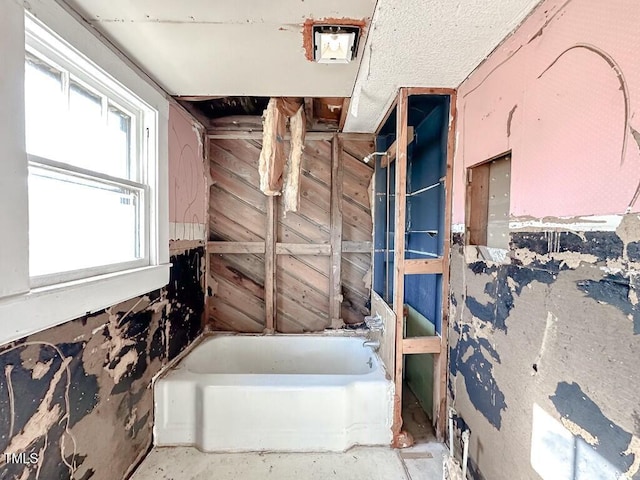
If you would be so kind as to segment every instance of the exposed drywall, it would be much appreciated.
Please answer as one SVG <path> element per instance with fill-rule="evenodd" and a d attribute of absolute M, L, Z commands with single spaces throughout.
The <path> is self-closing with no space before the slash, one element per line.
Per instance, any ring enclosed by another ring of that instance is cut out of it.
<path fill-rule="evenodd" d="M 510 479 L 640 478 L 640 429 L 637 393 L 640 389 L 637 358 L 640 347 L 640 312 L 638 306 L 640 217 L 633 202 L 640 175 L 640 150 L 634 138 L 640 88 L 640 71 L 632 45 L 637 44 L 640 6 L 631 0 L 604 3 L 584 0 L 551 0 L 543 2 L 526 23 L 459 88 L 459 128 L 454 173 L 454 220 L 459 226 L 453 240 L 451 275 L 450 401 L 459 414 L 457 428 L 471 428 L 470 456 L 473 478 Z M 478 257 L 475 247 L 464 247 L 465 168 L 508 151 L 512 151 L 511 175 L 510 244 L 505 261 L 497 264 Z"/>
<path fill-rule="evenodd" d="M 171 240 L 206 240 L 207 191 L 208 187 L 204 159 L 203 134 L 202 127 L 177 105 L 171 104 L 169 111 L 169 174 L 170 178 L 169 193 L 169 234 Z"/>
<path fill-rule="evenodd" d="M 156 373 L 195 339 L 200 332 L 204 296 L 201 285 L 204 249 L 200 247 L 172 255 L 171 281 L 166 288 L 41 332 L 0 348 L 0 452 L 22 454 L 34 461 L 29 464 L 8 462 L 4 454 L 0 458 L 0 478 L 111 480 L 121 478 L 151 446 L 153 414 L 151 380 Z"/>
<path fill-rule="evenodd" d="M 579 0 L 563 1 L 546 1 L 512 37 L 507 40 L 459 89 L 460 126 L 455 166 L 455 190 L 462 193 L 464 187 L 463 169 L 508 151 L 513 151 L 512 176 L 511 215 L 517 217 L 566 217 L 625 213 L 631 205 L 631 211 L 640 211 L 640 205 L 632 205 L 640 176 L 640 147 L 633 133 L 640 130 L 640 120 L 634 115 L 638 107 L 637 93 L 640 89 L 640 67 L 633 45 L 638 38 L 637 23 L 640 19 L 636 4 L 626 0 L 603 3 Z M 458 194 L 454 199 L 454 224 L 464 223 L 464 198 Z"/>

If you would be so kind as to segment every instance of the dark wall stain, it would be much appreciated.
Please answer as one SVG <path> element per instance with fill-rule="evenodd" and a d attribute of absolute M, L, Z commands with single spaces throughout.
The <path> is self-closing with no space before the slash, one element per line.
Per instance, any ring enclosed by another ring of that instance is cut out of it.
<path fill-rule="evenodd" d="M 560 253 L 569 252 L 592 255 L 600 261 L 620 259 L 623 255 L 624 244 L 618 235 L 614 232 L 600 232 L 596 231 L 579 234 L 571 232 L 515 232 L 511 234 L 512 249 L 527 249 L 540 255 L 546 255 L 556 252 Z"/>
<path fill-rule="evenodd" d="M 590 399 L 577 383 L 559 382 L 556 388 L 555 394 L 549 397 L 559 414 L 575 423 L 598 439 L 598 443 L 590 447 L 622 472 L 626 472 L 632 464 L 635 458 L 633 454 L 627 455 L 623 454 L 627 449 L 632 439 L 632 435 L 615 424 L 605 416 L 598 405 Z"/>
<path fill-rule="evenodd" d="M 170 286 L 0 347 L 0 452 L 13 451 L 39 455 L 38 463 L 30 465 L 6 463 L 4 455 L 0 455 L 0 479 L 35 479 L 38 474 L 40 479 L 57 479 L 110 480 L 123 477 L 139 455 L 148 449 L 151 443 L 152 403 L 150 385 L 152 377 L 171 359 L 189 345 L 201 333 L 201 317 L 204 307 L 204 296 L 201 285 L 201 267 L 204 250 L 200 247 L 171 257 L 172 265 Z"/>
<path fill-rule="evenodd" d="M 633 319 L 634 329 L 634 334 L 640 334 L 640 305 L 634 305 L 630 299 L 630 292 L 632 287 L 629 279 L 620 274 L 608 275 L 604 278 L 600 280 L 584 280 L 577 282 L 578 289 L 586 293 L 588 297 L 592 298 L 598 302 L 610 305 L 615 307 Z"/>
<path fill-rule="evenodd" d="M 631 242 L 627 244 L 627 257 L 630 261 L 635 262 L 640 262 L 640 242 Z"/>
<path fill-rule="evenodd" d="M 493 375 L 493 365 L 490 360 L 485 357 L 484 351 L 486 351 L 494 362 L 500 363 L 500 355 L 485 338 L 475 338 L 471 335 L 469 326 L 463 324 L 456 347 L 450 349 L 450 373 L 453 378 L 459 373 L 463 376 L 467 392 L 473 405 L 498 431 L 501 427 L 502 413 L 507 407 L 504 395 L 498 386 Z"/>
<path fill-rule="evenodd" d="M 184 349 L 184 345 L 190 344 L 202 332 L 202 317 L 204 310 L 204 293 L 201 282 L 201 273 L 204 263 L 204 247 L 199 247 L 181 255 L 171 256 L 173 266 L 169 283 L 167 287 L 167 299 L 172 305 L 168 317 L 168 321 L 170 326 L 168 343 L 169 359 L 173 359 Z"/>
<path fill-rule="evenodd" d="M 514 294 L 519 296 L 526 286 L 535 281 L 546 284 L 552 284 L 555 280 L 554 274 L 546 270 L 531 269 L 513 265 L 488 266 L 483 262 L 475 262 L 469 265 L 469 269 L 476 275 L 484 275 L 491 274 L 491 280 L 485 286 L 484 292 L 493 300 L 484 305 L 472 296 L 466 296 L 466 304 L 473 316 L 491 325 L 497 329 L 507 332 L 506 320 L 514 306 Z"/>

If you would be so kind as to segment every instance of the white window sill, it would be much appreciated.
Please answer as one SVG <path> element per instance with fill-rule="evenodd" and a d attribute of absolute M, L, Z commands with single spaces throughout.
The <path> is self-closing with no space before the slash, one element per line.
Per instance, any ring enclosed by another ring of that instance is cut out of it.
<path fill-rule="evenodd" d="M 163 287 L 168 283 L 170 263 L 157 266 L 138 268 L 35 289 L 21 295 L 0 299 L 0 345 L 83 316 Z"/>

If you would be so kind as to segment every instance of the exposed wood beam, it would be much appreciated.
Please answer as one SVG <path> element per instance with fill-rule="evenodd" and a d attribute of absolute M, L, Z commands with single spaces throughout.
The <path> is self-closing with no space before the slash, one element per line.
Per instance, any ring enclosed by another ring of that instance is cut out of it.
<path fill-rule="evenodd" d="M 313 127 L 315 118 L 314 115 L 314 99 L 310 97 L 304 97 L 304 106 L 306 118 L 306 126 L 307 130 L 311 130 Z"/>
<path fill-rule="evenodd" d="M 210 128 L 210 119 L 204 114 L 195 107 L 192 103 L 185 101 L 181 102 L 178 102 L 180 106 L 184 109 L 206 128 Z"/>
<path fill-rule="evenodd" d="M 339 328 L 344 324 L 341 318 L 342 290 L 341 272 L 342 254 L 342 248 L 343 212 L 342 208 L 343 192 L 343 140 L 336 134 L 332 140 L 331 171 L 331 194 L 330 213 L 331 249 L 332 253 L 331 260 L 330 291 L 330 312 L 331 326 L 334 328 Z"/>
<path fill-rule="evenodd" d="M 428 337 L 424 337 L 404 338 L 402 344 L 402 354 L 439 354 L 441 350 L 441 338 L 438 336 L 432 336 Z"/>
<path fill-rule="evenodd" d="M 416 95 L 442 95 L 451 96 L 456 94 L 456 90 L 451 88 L 443 88 L 421 87 L 408 87 L 407 90 L 409 96 Z"/>
<path fill-rule="evenodd" d="M 342 253 L 366 253 L 371 254 L 373 246 L 372 242 L 343 241 L 342 244 Z"/>
<path fill-rule="evenodd" d="M 435 421 L 436 435 L 439 441 L 443 441 L 446 435 L 447 415 L 446 407 L 448 364 L 449 300 L 451 231 L 452 207 L 453 163 L 455 151 L 455 141 L 457 117 L 456 103 L 458 95 L 454 89 L 450 94 L 450 118 L 447 145 L 447 161 L 444 187 L 445 193 L 445 203 L 443 245 L 442 301 L 441 340 L 441 349 L 439 354 L 434 356 L 434 408 L 433 417 Z"/>
<path fill-rule="evenodd" d="M 215 241 L 213 242 L 208 242 L 208 254 L 265 254 L 265 242 L 237 242 Z"/>
<path fill-rule="evenodd" d="M 220 140 L 230 139 L 247 140 L 261 140 L 263 136 L 262 130 L 250 131 L 222 130 L 208 130 L 207 137 L 210 140 Z M 307 131 L 305 139 L 309 141 L 330 141 L 336 133 L 331 131 Z M 339 136 L 345 141 L 372 141 L 373 135 L 369 133 L 340 133 Z M 291 140 L 291 134 L 287 132 L 284 136 L 284 140 Z"/>
<path fill-rule="evenodd" d="M 405 275 L 430 274 L 441 274 L 443 271 L 443 261 L 442 257 L 437 259 L 417 259 L 405 260 L 404 265 Z"/>
<path fill-rule="evenodd" d="M 331 255 L 331 245 L 327 244 L 304 244 L 282 243 L 276 243 L 276 254 L 281 255 Z"/>
<path fill-rule="evenodd" d="M 387 151 L 386 155 L 382 157 L 381 162 L 381 168 L 385 168 L 395 160 L 397 151 L 397 143 L 398 139 L 394 141 Z M 407 130 L 407 145 L 413 140 L 414 134 L 414 127 L 408 125 Z"/>
<path fill-rule="evenodd" d="M 396 315 L 395 370 L 394 416 L 392 429 L 394 444 L 397 448 L 402 426 L 402 398 L 404 310 L 404 277 L 406 213 L 407 148 L 408 140 L 408 96 L 406 88 L 401 88 L 399 93 L 396 120 L 397 142 L 397 157 L 395 177 L 395 209 L 394 248 L 393 303 L 393 309 Z"/>
<path fill-rule="evenodd" d="M 265 239 L 265 279 L 264 283 L 265 295 L 265 312 L 266 316 L 265 329 L 265 333 L 274 333 L 276 328 L 276 318 L 277 310 L 276 301 L 277 297 L 276 292 L 276 243 L 277 221 L 277 205 L 275 197 L 271 196 L 267 198 L 266 232 Z"/>
<path fill-rule="evenodd" d="M 213 241 L 207 243 L 207 250 L 209 254 L 265 254 L 266 248 L 264 242 L 243 242 L 221 241 Z M 276 255 L 309 255 L 328 256 L 332 254 L 331 244 L 311 244 L 283 243 L 277 242 L 275 251 Z M 370 254 L 372 250 L 372 242 L 342 241 L 342 254 L 350 254 L 365 253 Z"/>
<path fill-rule="evenodd" d="M 350 100 L 352 100 L 348 97 L 345 97 L 343 101 L 339 123 L 339 131 L 343 131 L 345 123 L 347 118 L 350 105 Z"/>

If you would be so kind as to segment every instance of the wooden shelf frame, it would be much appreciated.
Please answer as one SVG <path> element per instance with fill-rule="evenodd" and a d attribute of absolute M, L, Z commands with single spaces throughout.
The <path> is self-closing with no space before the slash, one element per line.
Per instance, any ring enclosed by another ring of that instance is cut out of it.
<path fill-rule="evenodd" d="M 394 445 L 398 446 L 402 425 L 402 387 L 404 355 L 429 353 L 434 355 L 433 419 L 437 438 L 442 441 L 446 432 L 446 400 L 449 315 L 449 266 L 451 242 L 451 229 L 453 161 L 455 150 L 456 110 L 457 92 L 453 89 L 410 87 L 412 88 L 400 88 L 397 99 L 391 106 L 377 133 L 396 108 L 396 140 L 389 149 L 387 158 L 382 164 L 383 169 L 395 160 L 395 204 L 394 245 L 393 256 L 394 260 L 392 308 L 396 315 L 395 336 L 395 361 L 394 376 L 395 388 L 393 426 Z M 408 146 L 413 136 L 413 128 L 408 125 L 408 100 L 411 95 L 441 95 L 449 97 L 449 122 L 447 138 L 446 167 L 446 176 L 440 180 L 444 186 L 445 194 L 443 244 L 442 256 L 428 259 L 406 259 L 405 238 L 406 231 L 407 171 L 407 154 Z M 405 307 L 404 302 L 404 283 L 406 275 L 429 275 L 432 274 L 442 275 L 442 302 L 441 307 L 442 317 L 440 335 L 428 337 L 404 338 Z"/>

